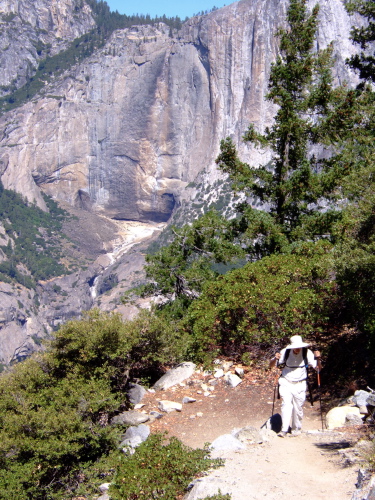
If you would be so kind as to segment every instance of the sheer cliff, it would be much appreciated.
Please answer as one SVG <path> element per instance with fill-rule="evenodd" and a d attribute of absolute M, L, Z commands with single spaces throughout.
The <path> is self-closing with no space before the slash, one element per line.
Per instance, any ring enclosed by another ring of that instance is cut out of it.
<path fill-rule="evenodd" d="M 72 40 L 88 32 L 95 24 L 90 7 L 80 0 L 0 0 L 0 65 L 1 69 L 0 78 L 0 95 L 7 95 L 12 87 L 18 88 L 25 84 L 28 78 L 32 76 L 38 66 L 40 60 L 48 55 L 52 55 L 64 50 Z"/>
<path fill-rule="evenodd" d="M 178 32 L 164 25 L 135 27 L 115 31 L 105 46 L 46 85 L 38 95 L 22 106 L 0 116 L 0 177 L 5 188 L 16 190 L 45 209 L 42 192 L 88 217 L 98 217 L 91 225 L 92 232 L 103 216 L 114 220 L 158 224 L 167 222 L 176 207 L 189 191 L 185 189 L 204 170 L 207 183 L 218 180 L 214 162 L 222 137 L 231 136 L 238 145 L 241 157 L 254 163 L 261 159 L 258 152 L 249 149 L 241 143 L 241 137 L 250 121 L 261 131 L 271 120 L 275 110 L 265 100 L 270 66 L 278 52 L 276 33 L 285 16 L 288 0 L 241 0 L 222 9 L 188 20 Z M 99 259 L 85 270 L 47 283 L 42 283 L 31 294 L 20 286 L 18 292 L 4 285 L 0 291 L 4 299 L 0 305 L 0 361 L 6 363 L 35 348 L 35 339 L 48 334 L 60 323 L 99 303 L 97 295 L 106 286 L 92 290 L 96 278 L 113 284 L 125 279 L 142 264 L 142 257 L 125 260 L 117 270 L 111 267 L 114 258 L 101 255 L 113 251 L 119 228 L 111 227 L 106 237 L 113 243 L 102 242 L 92 260 Z M 14 81 L 21 84 L 39 59 L 38 48 L 50 45 L 57 52 L 67 42 L 91 29 L 94 22 L 87 4 L 78 0 L 51 1 L 0 0 L 1 45 L 0 65 L 3 69 L 0 79 L 3 90 Z M 320 25 L 317 46 L 324 47 L 333 40 L 336 57 L 335 76 L 338 82 L 354 79 L 343 62 L 355 51 L 348 37 L 352 23 L 341 0 L 321 0 Z M 109 305 L 107 299 L 106 308 L 115 308 L 119 302 Z"/>
<path fill-rule="evenodd" d="M 231 134 L 238 143 L 248 123 L 253 121 L 261 130 L 274 113 L 263 99 L 267 89 L 269 68 L 277 53 L 277 41 L 274 35 L 285 14 L 286 0 L 243 0 L 205 16 L 193 18 L 184 25 L 181 31 L 171 34 L 166 25 L 136 27 L 115 32 L 104 48 L 44 89 L 44 94 L 3 117 L 0 122 L 1 131 L 0 174 L 5 187 L 24 193 L 31 200 L 36 199 L 41 206 L 40 190 L 59 200 L 118 219 L 145 221 L 167 221 L 184 188 L 203 169 L 213 165 L 221 139 Z M 351 23 L 340 0 L 324 0 L 321 4 L 321 24 L 318 43 L 323 46 L 334 40 L 337 57 L 337 76 L 339 80 L 350 78 L 342 62 L 353 50 L 348 38 Z"/>

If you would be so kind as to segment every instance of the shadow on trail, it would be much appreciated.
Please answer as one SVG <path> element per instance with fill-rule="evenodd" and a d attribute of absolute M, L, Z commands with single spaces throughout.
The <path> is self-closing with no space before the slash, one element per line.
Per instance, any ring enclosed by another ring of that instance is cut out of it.
<path fill-rule="evenodd" d="M 351 443 L 345 440 L 340 441 L 325 443 L 316 443 L 314 444 L 315 446 L 323 451 L 337 451 L 343 449 L 349 448 L 352 446 Z"/>

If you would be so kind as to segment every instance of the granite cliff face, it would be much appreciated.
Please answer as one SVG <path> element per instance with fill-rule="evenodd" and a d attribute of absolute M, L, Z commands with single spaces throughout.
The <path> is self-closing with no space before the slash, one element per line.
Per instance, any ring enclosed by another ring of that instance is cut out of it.
<path fill-rule="evenodd" d="M 43 91 L 43 96 L 2 117 L 0 124 L 2 135 L 0 143 L 0 174 L 5 187 L 21 192 L 43 204 L 39 194 L 40 189 L 58 200 L 118 219 L 145 221 L 167 221 L 185 186 L 204 168 L 212 168 L 221 139 L 231 134 L 238 143 L 249 122 L 254 122 L 260 130 L 272 119 L 273 111 L 264 100 L 270 65 L 278 51 L 274 34 L 284 18 L 287 0 L 243 0 L 205 16 L 193 18 L 184 25 L 181 31 L 170 36 L 169 28 L 164 25 L 157 27 L 136 27 L 116 32 L 104 48 Z M 354 50 L 347 38 L 351 23 L 340 0 L 324 0 L 321 4 L 321 23 L 318 42 L 321 48 L 334 39 L 338 63 L 337 75 L 340 80 L 349 78 L 342 61 Z M 249 156 L 249 152 L 241 145 L 243 156 Z"/>
<path fill-rule="evenodd" d="M 25 84 L 27 78 L 33 75 L 41 59 L 65 49 L 72 40 L 88 32 L 95 24 L 90 7 L 80 0 L 0 0 L 0 65 L 1 69 L 0 76 L 0 96 L 8 94 L 11 84 L 18 88 Z"/>
<path fill-rule="evenodd" d="M 48 334 L 61 323 L 96 305 L 108 310 L 118 308 L 123 285 L 135 280 L 143 265 L 142 251 L 129 256 L 114 250 L 121 239 L 119 227 L 96 230 L 106 224 L 104 218 L 151 223 L 150 234 L 168 221 L 176 205 L 190 194 L 186 188 L 202 170 L 208 185 L 219 178 L 214 162 L 222 137 L 231 136 L 238 145 L 241 157 L 253 163 L 264 160 L 260 153 L 249 149 L 240 140 L 250 121 L 260 130 L 270 123 L 275 110 L 265 100 L 270 66 L 278 51 L 274 34 L 286 16 L 287 0 L 242 0 L 229 6 L 185 23 L 180 31 L 171 33 L 165 25 L 135 27 L 115 32 L 105 47 L 45 87 L 38 97 L 0 118 L 0 174 L 4 187 L 15 190 L 44 207 L 42 191 L 87 217 L 97 217 L 94 223 L 81 222 L 80 233 L 97 249 L 92 254 L 92 264 L 84 271 L 40 284 L 35 292 L 5 284 L 0 287 L 0 363 L 22 358 L 37 347 L 40 338 Z M 0 84 L 7 85 L 14 79 L 21 84 L 30 69 L 36 65 L 39 57 L 35 45 L 40 40 L 58 50 L 68 41 L 91 28 L 93 22 L 89 9 L 80 0 L 38 1 L 24 0 L 0 0 L 0 20 L 3 29 L 10 21 L 15 27 L 4 31 L 0 43 L 5 43 L 0 58 L 3 71 Z M 334 40 L 336 59 L 335 75 L 338 81 L 353 79 L 343 62 L 355 50 L 348 38 L 353 19 L 348 18 L 341 0 L 321 0 L 320 25 L 317 44 L 322 48 Z M 13 57 L 20 60 L 19 68 L 9 62 Z M 92 239 L 97 231 L 97 240 Z"/>

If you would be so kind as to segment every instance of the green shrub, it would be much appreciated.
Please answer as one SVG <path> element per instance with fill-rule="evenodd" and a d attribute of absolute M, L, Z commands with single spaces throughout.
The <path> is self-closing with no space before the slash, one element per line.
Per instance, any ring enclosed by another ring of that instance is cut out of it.
<path fill-rule="evenodd" d="M 327 319 L 330 307 L 335 299 L 335 282 L 332 278 L 332 266 L 330 252 L 331 245 L 321 242 L 317 244 L 305 244 L 290 254 L 267 257 L 226 274 L 207 284 L 200 298 L 191 305 L 187 315 L 186 326 L 193 335 L 193 349 L 198 359 L 203 359 L 206 352 L 211 352 L 213 356 L 219 351 L 230 347 L 256 343 L 272 345 L 285 338 L 297 333 L 308 337 L 320 328 Z"/>
<path fill-rule="evenodd" d="M 20 500 L 34 498 L 59 498 L 59 492 L 69 489 L 71 478 L 83 465 L 97 459 L 115 446 L 115 440 L 112 428 L 101 425 L 103 415 L 113 411 L 121 404 L 111 390 L 107 380 L 85 380 L 72 374 L 61 380 L 56 380 L 52 375 L 53 371 L 47 358 L 43 356 L 37 359 L 31 359 L 16 365 L 10 373 L 3 374 L 0 380 L 0 498 L 14 497 Z"/>
<path fill-rule="evenodd" d="M 227 494 L 221 494 L 220 490 L 219 489 L 219 493 L 215 495 L 211 496 L 208 496 L 203 499 L 204 500 L 229 500 L 231 499 L 231 495 Z"/>
<path fill-rule="evenodd" d="M 124 455 L 117 469 L 116 476 L 108 492 L 113 500 L 146 500 L 159 498 L 165 500 L 175 500 L 178 496 L 183 494 L 190 481 L 198 474 L 212 467 L 218 467 L 223 463 L 219 460 L 210 459 L 208 449 L 192 449 L 184 445 L 175 437 L 170 438 L 169 444 L 163 444 L 165 437 L 160 434 L 150 435 L 147 441 L 138 447 L 136 453 L 129 457 Z"/>

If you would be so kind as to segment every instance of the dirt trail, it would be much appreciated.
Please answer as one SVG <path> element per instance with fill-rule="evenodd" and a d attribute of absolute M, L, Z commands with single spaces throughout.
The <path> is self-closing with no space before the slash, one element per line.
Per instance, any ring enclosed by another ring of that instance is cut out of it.
<path fill-rule="evenodd" d="M 355 435 L 342 429 L 335 432 L 321 431 L 322 425 L 318 402 L 312 407 L 306 401 L 302 435 L 295 437 L 279 438 L 274 434 L 270 440 L 262 444 L 248 445 L 246 450 L 234 452 L 220 452 L 217 456 L 225 457 L 225 466 L 213 471 L 210 475 L 215 477 L 223 492 L 231 492 L 232 500 L 269 499 L 296 499 L 300 497 L 317 500 L 337 500 L 350 499 L 355 487 L 359 465 L 347 466 L 340 452 L 355 442 Z M 158 410 L 157 403 L 161 400 L 181 401 L 184 396 L 195 398 L 196 402 L 183 405 L 183 412 L 174 412 L 166 415 L 151 424 L 151 432 L 166 431 L 191 447 L 201 447 L 207 442 L 211 442 L 221 435 L 246 426 L 252 426 L 259 429 L 271 414 L 273 398 L 274 376 L 259 376 L 247 374 L 242 383 L 235 388 L 230 388 L 221 381 L 210 391 L 210 396 L 205 396 L 200 383 L 209 384 L 207 377 L 196 375 L 188 385 L 175 387 L 168 390 L 146 395 L 144 411 Z M 276 400 L 274 413 L 280 412 L 280 401 Z"/>

